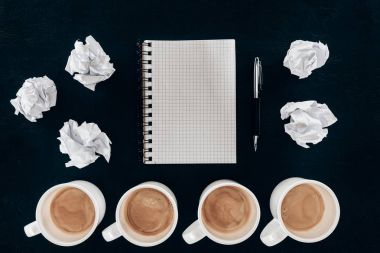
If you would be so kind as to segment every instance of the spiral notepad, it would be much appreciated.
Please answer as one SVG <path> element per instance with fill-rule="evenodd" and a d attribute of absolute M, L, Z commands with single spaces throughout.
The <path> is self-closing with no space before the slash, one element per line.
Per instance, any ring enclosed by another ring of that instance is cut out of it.
<path fill-rule="evenodd" d="M 235 40 L 160 41 L 146 40 L 140 44 L 143 116 L 143 162 L 147 164 L 222 163 L 236 163 L 236 78 L 235 55 Z"/>

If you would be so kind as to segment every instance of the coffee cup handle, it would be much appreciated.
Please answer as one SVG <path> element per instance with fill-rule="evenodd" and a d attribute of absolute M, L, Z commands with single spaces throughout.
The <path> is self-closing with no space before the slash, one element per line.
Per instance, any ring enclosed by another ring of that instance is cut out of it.
<path fill-rule="evenodd" d="M 186 243 L 191 244 L 195 243 L 202 239 L 206 236 L 201 227 L 199 220 L 197 220 L 191 224 L 183 233 L 182 236 Z"/>
<path fill-rule="evenodd" d="M 24 231 L 27 236 L 28 237 L 32 237 L 41 233 L 39 226 L 37 222 L 38 221 L 35 221 L 25 226 L 24 227 Z"/>
<path fill-rule="evenodd" d="M 268 223 L 261 233 L 260 236 L 261 241 L 267 246 L 273 246 L 279 243 L 284 240 L 287 236 L 287 234 L 282 228 L 278 220 L 277 219 L 273 219 L 272 221 Z"/>
<path fill-rule="evenodd" d="M 116 223 L 113 223 L 113 224 L 109 226 L 105 229 L 102 231 L 102 235 L 104 239 L 108 242 L 112 241 L 118 238 L 122 235 L 118 228 L 117 227 Z"/>

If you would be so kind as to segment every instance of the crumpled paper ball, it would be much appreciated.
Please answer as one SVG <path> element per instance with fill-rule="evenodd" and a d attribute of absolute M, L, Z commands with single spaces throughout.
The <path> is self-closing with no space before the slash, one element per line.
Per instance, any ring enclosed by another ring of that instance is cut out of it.
<path fill-rule="evenodd" d="M 70 161 L 66 163 L 66 167 L 74 166 L 80 169 L 94 162 L 99 157 L 96 153 L 101 155 L 109 162 L 111 154 L 111 141 L 105 133 L 101 131 L 97 124 L 93 123 L 89 123 L 83 122 L 79 127 L 76 121 L 71 119 L 67 122 L 65 122 L 63 127 L 59 131 L 61 136 L 57 138 L 61 142 L 59 147 L 61 152 L 64 154 L 68 154 L 70 158 Z"/>
<path fill-rule="evenodd" d="M 326 137 L 328 133 L 327 127 L 335 123 L 337 119 L 331 111 L 326 104 L 320 104 L 315 101 L 311 100 L 312 101 L 294 102 L 290 102 L 283 106 L 280 111 L 282 121 L 290 116 L 290 123 L 284 125 L 285 131 L 297 144 L 305 148 L 309 148 L 308 143 L 316 144 L 322 141 L 322 139 Z"/>
<path fill-rule="evenodd" d="M 43 112 L 51 110 L 49 109 L 56 105 L 57 93 L 56 87 L 54 82 L 46 76 L 41 77 L 36 77 L 25 80 L 22 86 L 18 91 L 15 99 L 10 100 L 10 103 L 14 106 L 16 116 L 20 113 L 24 115 L 29 121 L 34 122 L 43 117 Z"/>
<path fill-rule="evenodd" d="M 312 72 L 315 69 L 322 67 L 326 62 L 329 57 L 329 51 L 328 46 L 320 42 L 316 42 L 297 40 L 292 42 L 290 48 L 287 52 L 287 54 L 283 61 L 283 65 L 288 68 L 289 68 L 292 74 L 297 75 L 300 79 L 308 77 Z"/>
<path fill-rule="evenodd" d="M 112 63 L 110 63 L 110 57 L 105 53 L 100 45 L 91 35 L 85 38 L 86 44 L 82 44 L 84 42 L 76 41 L 74 45 L 75 48 L 72 50 L 67 62 L 65 69 L 69 73 L 75 76 L 73 78 L 78 81 L 86 87 L 94 92 L 96 84 L 109 78 L 113 74 L 115 70 Z"/>

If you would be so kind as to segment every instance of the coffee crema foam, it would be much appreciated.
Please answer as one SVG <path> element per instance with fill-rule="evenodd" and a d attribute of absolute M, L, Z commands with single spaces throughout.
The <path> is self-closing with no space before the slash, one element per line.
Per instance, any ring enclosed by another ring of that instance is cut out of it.
<path fill-rule="evenodd" d="M 282 219 L 286 227 L 292 230 L 303 231 L 308 230 L 312 228 L 318 224 L 321 220 L 323 216 L 324 210 L 324 203 L 321 195 L 313 186 L 306 184 L 302 184 L 295 187 L 288 192 L 285 197 L 282 203 L 281 209 L 281 213 Z"/>
<path fill-rule="evenodd" d="M 57 192 L 52 201 L 50 207 L 50 214 L 53 222 L 59 229 L 69 233 L 80 233 L 89 230 L 92 226 L 94 222 L 95 218 L 95 209 L 93 204 L 91 200 L 87 194 L 80 190 L 76 188 L 72 187 L 67 187 Z"/>
<path fill-rule="evenodd" d="M 216 189 L 208 195 L 203 204 L 202 211 L 202 218 L 206 226 L 207 227 L 212 229 L 219 233 L 233 233 L 245 228 L 250 219 L 252 210 L 249 199 L 244 191 L 237 187 L 231 186 L 225 186 Z"/>
<path fill-rule="evenodd" d="M 174 217 L 174 211 L 171 203 L 167 196 L 158 190 L 150 188 L 144 188 L 135 191 L 125 200 L 124 209 L 124 216 L 123 218 L 128 227 L 132 229 L 138 234 L 145 236 L 153 236 L 158 235 L 168 230 L 172 225 Z"/>

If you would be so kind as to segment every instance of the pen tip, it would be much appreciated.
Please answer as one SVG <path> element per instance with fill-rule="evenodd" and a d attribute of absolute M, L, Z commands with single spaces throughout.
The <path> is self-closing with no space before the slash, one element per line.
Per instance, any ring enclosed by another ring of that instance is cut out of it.
<path fill-rule="evenodd" d="M 257 142 L 258 136 L 255 135 L 253 139 L 254 141 L 254 150 L 256 153 L 257 149 Z"/>

